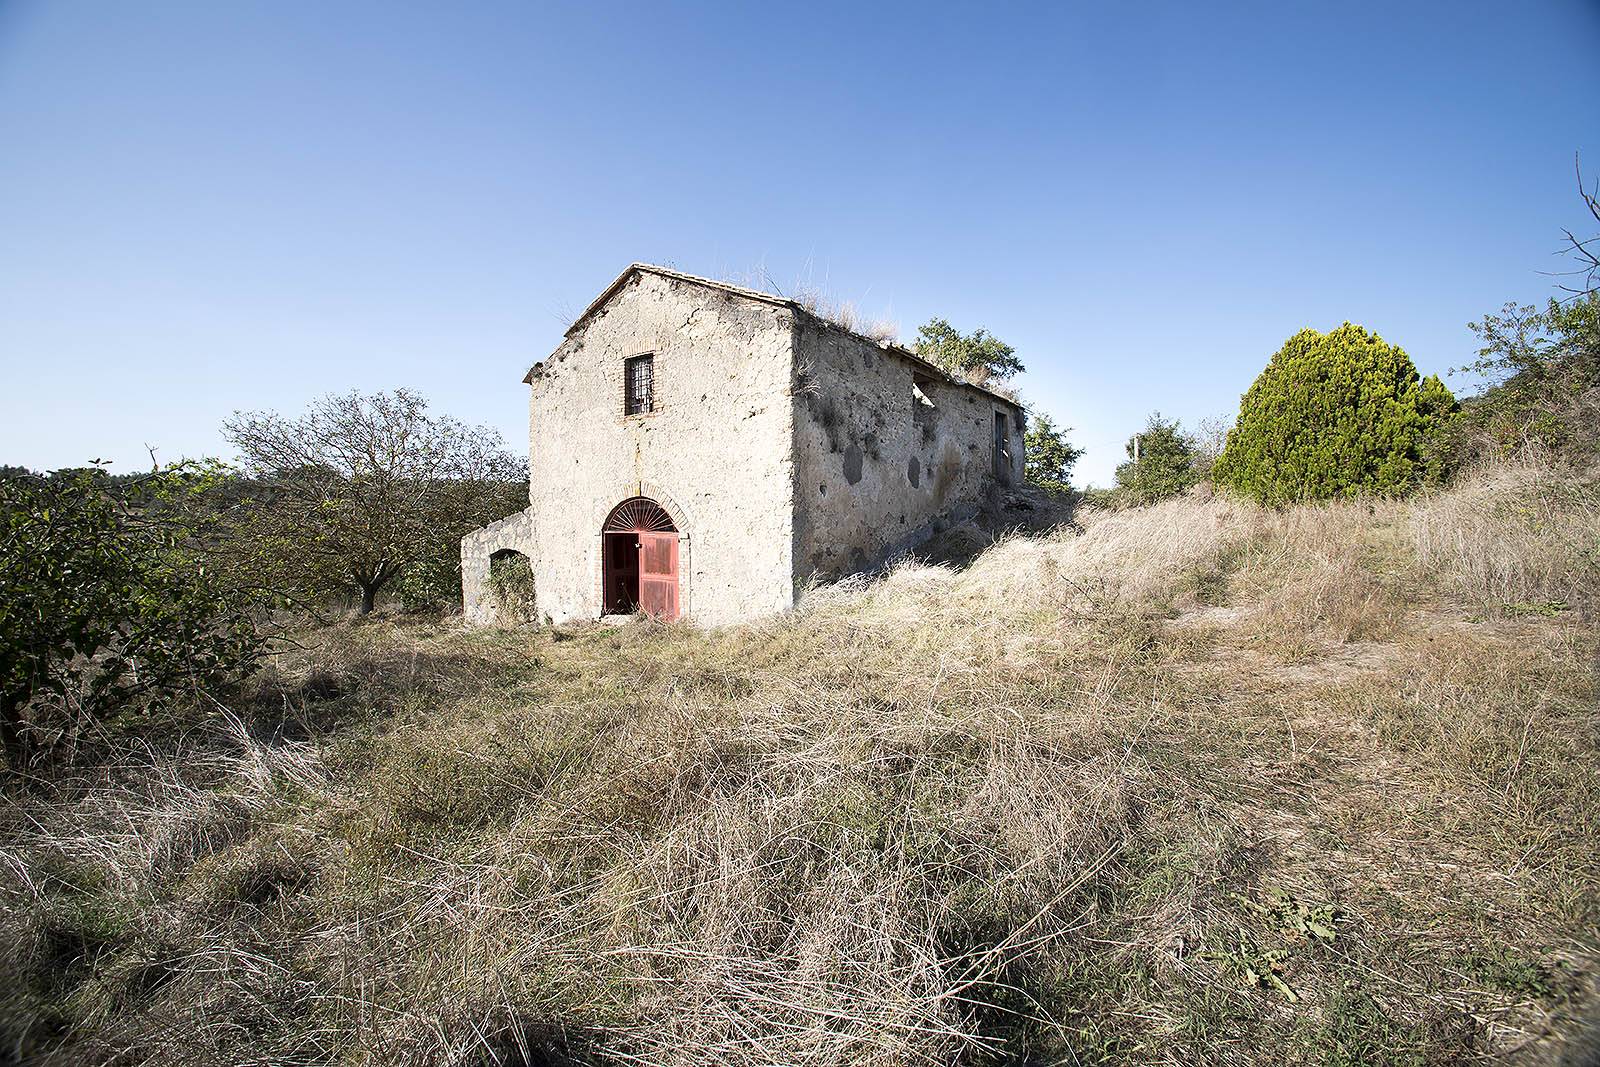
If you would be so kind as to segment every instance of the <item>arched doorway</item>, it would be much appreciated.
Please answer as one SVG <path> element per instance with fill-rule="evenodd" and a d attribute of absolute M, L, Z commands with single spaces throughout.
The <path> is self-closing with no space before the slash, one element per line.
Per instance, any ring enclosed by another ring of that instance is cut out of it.
<path fill-rule="evenodd" d="M 603 611 L 607 614 L 620 614 L 638 611 L 670 622 L 679 616 L 678 532 L 671 517 L 656 501 L 643 497 L 634 497 L 624 501 L 611 512 L 603 526 Z"/>

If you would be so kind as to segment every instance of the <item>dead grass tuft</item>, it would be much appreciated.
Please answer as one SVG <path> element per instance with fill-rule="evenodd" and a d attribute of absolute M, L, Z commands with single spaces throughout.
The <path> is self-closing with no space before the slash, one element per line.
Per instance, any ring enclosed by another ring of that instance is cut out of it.
<path fill-rule="evenodd" d="M 1448 589 L 1486 611 L 1501 614 L 1538 612 L 1570 606 L 1592 615 L 1600 601 L 1600 474 L 1577 476 L 1526 458 L 1487 470 L 1458 489 L 1436 496 L 1415 509 L 1412 532 L 1420 559 Z"/>
<path fill-rule="evenodd" d="M 899 325 L 890 319 L 872 318 L 862 314 L 851 301 L 837 299 L 818 289 L 804 285 L 793 294 L 792 299 L 810 313 L 847 331 L 867 338 L 881 345 L 898 343 Z"/>

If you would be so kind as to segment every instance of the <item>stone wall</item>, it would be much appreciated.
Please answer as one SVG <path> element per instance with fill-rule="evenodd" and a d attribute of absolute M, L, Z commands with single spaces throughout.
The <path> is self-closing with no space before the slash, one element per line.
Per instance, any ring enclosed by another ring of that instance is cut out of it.
<path fill-rule="evenodd" d="M 986 508 L 995 509 L 1006 483 L 1021 485 L 1023 457 L 1023 419 L 1021 409 L 979 389 L 954 382 L 911 359 L 807 316 L 796 324 L 795 445 L 796 469 L 795 566 L 797 583 L 813 578 L 828 580 L 870 568 Z M 1010 460 L 1003 483 L 994 471 L 995 414 L 1004 415 Z"/>
<path fill-rule="evenodd" d="M 498 621 L 498 608 L 488 584 L 490 561 L 498 553 L 509 550 L 522 553 L 532 564 L 536 557 L 530 512 L 525 510 L 486 526 L 464 537 L 461 546 L 461 567 L 464 618 L 467 623 L 478 625 L 492 624 Z"/>
<path fill-rule="evenodd" d="M 712 625 L 748 620 L 792 606 L 792 410 L 789 394 L 793 353 L 790 310 L 647 272 L 636 272 L 607 304 L 585 321 L 531 374 L 529 539 L 539 613 L 556 621 L 598 617 L 601 607 L 601 528 L 609 512 L 628 496 L 649 496 L 667 509 L 680 531 L 680 606 L 683 616 Z M 623 405 L 623 360 L 644 353 L 653 353 L 655 411 L 626 417 Z"/>

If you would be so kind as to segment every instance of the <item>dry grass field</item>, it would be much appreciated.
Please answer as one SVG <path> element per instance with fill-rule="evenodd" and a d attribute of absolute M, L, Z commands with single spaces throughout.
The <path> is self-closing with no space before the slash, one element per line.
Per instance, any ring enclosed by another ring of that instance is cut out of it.
<path fill-rule="evenodd" d="M 1595 1008 L 1600 936 L 1600 722 L 1595 609 L 1600 599 L 1600 483 L 1529 465 L 1496 468 L 1434 497 L 1273 511 L 1201 494 L 997 543 L 962 569 L 906 563 L 877 578 L 814 590 L 791 616 L 717 633 L 656 624 L 463 632 L 454 621 L 385 619 L 311 632 L 231 706 L 158 724 L 121 724 L 76 758 L 11 790 L 1 824 L 0 1059 L 67 1064 L 1312 1064 L 1555 1063 Z"/>

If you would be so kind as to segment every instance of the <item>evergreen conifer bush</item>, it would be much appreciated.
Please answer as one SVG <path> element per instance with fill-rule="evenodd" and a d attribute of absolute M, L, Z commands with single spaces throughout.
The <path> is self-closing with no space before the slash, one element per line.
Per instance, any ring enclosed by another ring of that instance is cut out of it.
<path fill-rule="evenodd" d="M 1421 377 L 1406 352 L 1360 326 L 1347 323 L 1326 334 L 1305 328 L 1285 342 L 1243 398 L 1238 419 L 1214 471 L 1215 481 L 1268 504 L 1351 497 L 1363 494 L 1400 495 L 1443 475 L 1439 435 L 1458 405 L 1438 376 Z"/>

